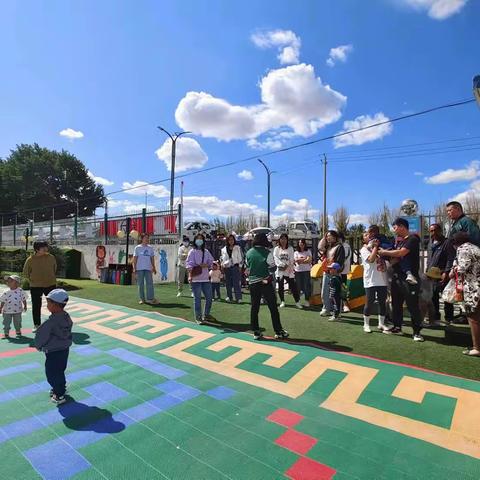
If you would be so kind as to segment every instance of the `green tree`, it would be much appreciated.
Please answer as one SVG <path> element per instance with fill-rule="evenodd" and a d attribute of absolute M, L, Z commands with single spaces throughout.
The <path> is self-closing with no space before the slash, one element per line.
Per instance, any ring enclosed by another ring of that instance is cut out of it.
<path fill-rule="evenodd" d="M 94 214 L 96 208 L 104 204 L 105 199 L 103 187 L 97 184 L 89 176 L 85 165 L 72 154 L 64 150 L 60 152 L 41 147 L 37 144 L 30 145 L 22 144 L 13 149 L 7 158 L 0 160 L 0 183 L 2 194 L 0 198 L 0 212 L 4 213 L 4 223 L 8 223 L 17 211 L 19 221 L 35 218 L 36 221 L 50 219 L 54 211 L 55 218 L 59 219 L 74 215 L 77 210 L 77 202 L 80 217 Z"/>

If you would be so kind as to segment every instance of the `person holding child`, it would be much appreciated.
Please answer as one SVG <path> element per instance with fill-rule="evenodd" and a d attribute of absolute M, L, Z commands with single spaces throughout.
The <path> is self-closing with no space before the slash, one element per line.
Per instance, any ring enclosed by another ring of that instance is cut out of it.
<path fill-rule="evenodd" d="M 221 270 L 217 261 L 213 261 L 212 268 L 209 273 L 211 285 L 212 285 L 212 297 L 213 301 L 217 300 L 221 300 L 221 295 L 220 290 L 221 282 L 223 275 Z"/>
<path fill-rule="evenodd" d="M 69 349 L 72 344 L 72 329 L 73 323 L 69 315 L 64 309 L 69 299 L 67 292 L 62 289 L 54 289 L 47 296 L 47 308 L 51 314 L 47 321 L 44 322 L 37 330 L 35 338 L 35 347 L 45 354 L 45 371 L 47 380 L 51 388 L 50 392 L 51 400 L 58 405 L 65 403 L 66 382 L 65 373 L 67 366 L 69 353 Z"/>
<path fill-rule="evenodd" d="M 0 311 L 3 315 L 4 338 L 8 339 L 12 320 L 16 334 L 16 338 L 21 338 L 22 318 L 22 312 L 27 311 L 27 306 L 25 293 L 21 287 L 20 289 L 21 278 L 17 275 L 9 275 L 6 280 L 9 289 L 2 294 L 0 298 Z"/>

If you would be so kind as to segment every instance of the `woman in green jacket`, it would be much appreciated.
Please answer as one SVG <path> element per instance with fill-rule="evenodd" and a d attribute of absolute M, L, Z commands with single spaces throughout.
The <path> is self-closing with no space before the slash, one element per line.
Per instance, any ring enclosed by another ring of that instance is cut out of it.
<path fill-rule="evenodd" d="M 270 243 L 267 238 L 266 234 L 257 234 L 253 240 L 252 247 L 246 254 L 246 260 L 251 300 L 251 329 L 254 331 L 254 340 L 261 340 L 263 337 L 259 327 L 258 316 L 262 297 L 264 298 L 270 311 L 272 323 L 275 334 L 275 338 L 280 339 L 288 338 L 289 334 L 282 327 L 276 301 L 276 299 L 273 276 L 271 272 L 276 268 L 272 253 L 270 250 Z"/>

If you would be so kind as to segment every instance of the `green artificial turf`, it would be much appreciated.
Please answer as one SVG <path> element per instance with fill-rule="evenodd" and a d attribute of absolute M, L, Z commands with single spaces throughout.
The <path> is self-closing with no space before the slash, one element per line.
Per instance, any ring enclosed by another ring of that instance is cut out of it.
<path fill-rule="evenodd" d="M 422 343 L 413 342 L 409 325 L 404 328 L 404 336 L 386 335 L 375 331 L 370 334 L 365 334 L 362 329 L 363 320 L 361 314 L 355 312 L 344 314 L 342 322 L 328 322 L 325 317 L 319 317 L 318 308 L 299 310 L 294 306 L 292 296 L 286 295 L 287 307 L 280 310 L 282 324 L 289 332 L 291 342 L 310 342 L 320 347 L 369 356 L 389 361 L 404 363 L 445 373 L 478 380 L 480 376 L 480 359 L 464 357 L 461 353 L 462 347 L 447 344 L 444 329 L 424 329 L 422 333 L 426 341 Z M 192 302 L 189 289 L 185 284 L 184 296 L 177 298 L 176 284 L 163 284 L 154 286 L 156 297 L 160 302 L 159 306 L 139 305 L 136 286 L 123 286 L 104 284 L 91 280 L 68 280 L 68 283 L 80 288 L 71 293 L 75 296 L 147 311 L 155 311 L 193 321 Z M 219 328 L 228 328 L 236 330 L 249 330 L 249 294 L 244 291 L 243 304 L 230 304 L 223 301 L 215 301 L 211 313 L 216 317 Z M 262 305 L 260 316 L 260 323 L 267 335 L 273 335 L 267 307 Z M 372 323 L 376 326 L 376 319 L 372 316 Z M 225 296 L 225 290 L 222 286 L 222 296 Z"/>

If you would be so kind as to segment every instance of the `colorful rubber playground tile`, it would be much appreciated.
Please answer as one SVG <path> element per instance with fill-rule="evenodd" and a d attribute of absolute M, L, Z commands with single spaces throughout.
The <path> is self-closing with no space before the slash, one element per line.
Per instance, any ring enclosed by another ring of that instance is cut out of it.
<path fill-rule="evenodd" d="M 68 308 L 74 320 L 74 343 L 69 360 L 68 378 L 70 402 L 56 408 L 49 400 L 48 387 L 44 377 L 42 355 L 30 348 L 28 334 L 20 341 L 0 340 L 0 450 L 2 461 L 0 478 L 65 480 L 126 479 L 291 479 L 295 480 L 348 479 L 477 479 L 480 475 L 480 383 L 368 358 L 269 340 L 255 342 L 249 334 L 228 332 L 209 326 L 197 326 L 176 318 L 73 298 Z"/>

